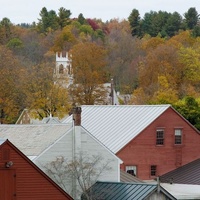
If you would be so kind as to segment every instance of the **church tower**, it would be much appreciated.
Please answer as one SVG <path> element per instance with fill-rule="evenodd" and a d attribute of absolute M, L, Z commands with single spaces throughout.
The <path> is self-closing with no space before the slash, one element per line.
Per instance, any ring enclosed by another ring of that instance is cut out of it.
<path fill-rule="evenodd" d="M 69 54 L 69 52 L 63 51 L 61 52 L 56 52 L 56 66 L 54 72 L 54 78 L 55 82 L 56 82 L 63 85 L 63 86 L 67 87 L 73 83 L 72 67 L 72 63 Z"/>

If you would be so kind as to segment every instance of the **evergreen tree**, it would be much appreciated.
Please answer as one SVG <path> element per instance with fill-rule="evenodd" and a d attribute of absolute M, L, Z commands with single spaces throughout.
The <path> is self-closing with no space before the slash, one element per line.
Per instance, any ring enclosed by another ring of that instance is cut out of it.
<path fill-rule="evenodd" d="M 57 30 L 59 26 L 58 19 L 58 17 L 55 11 L 54 10 L 50 10 L 49 13 L 45 7 L 43 7 L 40 13 L 41 19 L 39 19 L 38 27 L 39 31 L 39 32 L 44 33 L 46 33 L 53 30 Z"/>
<path fill-rule="evenodd" d="M 87 22 L 82 13 L 80 13 L 78 17 L 78 22 L 82 25 L 87 23 Z"/>
<path fill-rule="evenodd" d="M 129 17 L 128 18 L 131 28 L 132 37 L 133 36 L 141 36 L 140 25 L 140 15 L 138 10 L 137 9 L 133 9 Z"/>
<path fill-rule="evenodd" d="M 194 27 L 192 32 L 192 36 L 195 37 L 199 37 L 200 35 L 200 25 L 199 27 L 198 25 Z"/>
<path fill-rule="evenodd" d="M 190 8 L 184 15 L 187 28 L 191 30 L 192 29 L 197 25 L 199 19 L 199 15 L 196 9 L 197 8 Z"/>
<path fill-rule="evenodd" d="M 8 42 L 12 35 L 11 27 L 13 26 L 11 22 L 8 18 L 3 18 L 1 22 L 0 20 L 0 44 L 4 44 Z"/>
<path fill-rule="evenodd" d="M 172 13 L 174 14 L 170 14 L 167 20 L 165 27 L 166 32 L 169 37 L 171 37 L 175 35 L 176 35 L 176 34 L 179 30 L 181 26 L 182 22 L 182 18 L 180 14 L 177 12 Z"/>
<path fill-rule="evenodd" d="M 59 10 L 58 16 L 59 18 L 59 25 L 61 29 L 63 28 L 70 23 L 69 20 L 69 19 L 71 15 L 71 14 L 70 10 L 66 10 L 65 8 L 61 7 Z"/>

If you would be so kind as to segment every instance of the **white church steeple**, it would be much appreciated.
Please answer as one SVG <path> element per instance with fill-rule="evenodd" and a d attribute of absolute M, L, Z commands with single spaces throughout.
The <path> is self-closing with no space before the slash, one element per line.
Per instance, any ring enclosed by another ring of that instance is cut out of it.
<path fill-rule="evenodd" d="M 61 82 L 59 83 L 65 84 L 67 79 L 67 86 L 71 85 L 73 82 L 72 65 L 71 59 L 69 55 L 69 52 L 64 51 L 62 52 L 56 52 L 56 67 L 54 73 L 54 77 L 56 80 L 56 82 Z"/>

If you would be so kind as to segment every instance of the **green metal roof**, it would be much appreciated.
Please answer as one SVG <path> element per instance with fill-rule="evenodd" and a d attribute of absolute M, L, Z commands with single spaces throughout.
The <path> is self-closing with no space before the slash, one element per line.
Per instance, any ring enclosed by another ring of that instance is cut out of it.
<path fill-rule="evenodd" d="M 97 182 L 88 190 L 88 194 L 93 198 L 91 199 L 99 200 L 103 200 L 101 199 L 108 200 L 132 200 L 134 199 L 141 200 L 145 199 L 148 195 L 152 194 L 153 192 L 157 190 L 157 184 L 135 183 L 125 183 L 115 182 L 117 183 L 109 182 Z M 84 200 L 84 197 L 81 199 Z"/>

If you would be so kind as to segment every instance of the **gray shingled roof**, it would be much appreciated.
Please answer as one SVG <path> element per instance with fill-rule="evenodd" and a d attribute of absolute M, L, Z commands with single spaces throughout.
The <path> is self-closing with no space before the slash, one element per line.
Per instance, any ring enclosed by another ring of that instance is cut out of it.
<path fill-rule="evenodd" d="M 82 126 L 86 129 L 113 152 L 116 153 L 135 137 L 163 113 L 171 106 L 169 105 L 119 105 L 121 106 L 115 105 L 103 105 L 105 106 L 93 105 L 89 106 L 85 105 L 87 106 L 82 106 Z M 64 121 L 62 122 L 67 122 L 72 121 L 72 115 Z"/>
<path fill-rule="evenodd" d="M 42 152 L 48 147 L 65 134 L 71 128 L 71 124 L 51 124 L 23 125 L 5 125 L 1 124 L 0 127 L 0 138 L 3 139 L 8 139 L 19 149 L 26 155 L 29 156 L 37 156 Z"/>
<path fill-rule="evenodd" d="M 160 177 L 160 181 L 163 183 L 170 183 L 187 184 L 193 184 L 200 185 L 200 159 L 198 159 L 194 161 L 180 167 L 161 176 Z"/>
<path fill-rule="evenodd" d="M 0 145 L 4 143 L 6 140 L 1 138 L 0 139 Z"/>

